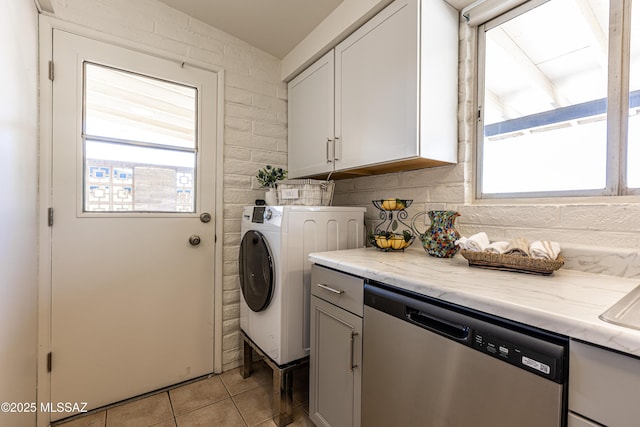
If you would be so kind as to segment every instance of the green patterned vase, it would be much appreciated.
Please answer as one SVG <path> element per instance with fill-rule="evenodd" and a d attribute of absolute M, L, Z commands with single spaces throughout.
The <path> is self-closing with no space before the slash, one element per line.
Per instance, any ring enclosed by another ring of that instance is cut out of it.
<path fill-rule="evenodd" d="M 452 257 L 458 252 L 459 248 L 454 242 L 460 238 L 459 232 L 455 228 L 454 221 L 460 214 L 455 211 L 430 211 L 418 213 L 413 219 L 412 224 L 414 229 L 419 236 L 423 247 L 429 255 L 441 258 L 448 258 Z M 427 213 L 431 221 L 431 225 L 424 233 L 420 233 L 415 226 L 415 221 L 417 217 Z"/>

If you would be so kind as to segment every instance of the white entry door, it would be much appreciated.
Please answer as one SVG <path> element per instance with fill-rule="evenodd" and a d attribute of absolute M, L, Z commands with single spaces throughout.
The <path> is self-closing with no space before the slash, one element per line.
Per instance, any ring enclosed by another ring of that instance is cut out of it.
<path fill-rule="evenodd" d="M 57 30 L 53 33 L 54 79 L 53 83 L 52 198 L 51 371 L 51 402 L 86 402 L 91 409 L 213 372 L 214 346 L 214 226 L 217 84 L 217 74 Z M 52 414 L 53 420 L 69 414 Z"/>

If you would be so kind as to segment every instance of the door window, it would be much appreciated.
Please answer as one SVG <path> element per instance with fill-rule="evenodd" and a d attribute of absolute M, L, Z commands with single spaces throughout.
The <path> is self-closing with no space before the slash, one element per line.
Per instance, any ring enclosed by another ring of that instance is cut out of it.
<path fill-rule="evenodd" d="M 84 62 L 83 154 L 84 158 L 84 212 L 195 212 L 195 193 L 197 154 L 197 89 L 192 87 L 96 64 Z"/>

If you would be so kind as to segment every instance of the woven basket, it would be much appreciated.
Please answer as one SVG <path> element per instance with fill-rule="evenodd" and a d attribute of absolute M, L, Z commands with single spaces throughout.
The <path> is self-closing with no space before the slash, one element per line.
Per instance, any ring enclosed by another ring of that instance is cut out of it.
<path fill-rule="evenodd" d="M 291 180 L 282 180 L 277 183 L 277 187 L 278 205 L 284 205 L 321 206 L 331 206 L 335 184 L 334 181 L 327 181 L 308 179 L 295 179 Z"/>
<path fill-rule="evenodd" d="M 523 256 L 499 254 L 488 252 L 479 252 L 475 251 L 461 250 L 460 253 L 464 258 L 468 260 L 469 266 L 500 270 L 543 275 L 549 275 L 563 266 L 564 260 L 561 254 L 554 260 L 540 259 Z"/>

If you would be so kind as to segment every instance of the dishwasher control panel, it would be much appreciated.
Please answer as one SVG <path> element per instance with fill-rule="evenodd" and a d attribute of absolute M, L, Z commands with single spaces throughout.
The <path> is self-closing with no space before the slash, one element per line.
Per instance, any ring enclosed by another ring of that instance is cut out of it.
<path fill-rule="evenodd" d="M 555 359 L 538 353 L 523 346 L 517 345 L 503 338 L 498 337 L 488 332 L 474 330 L 473 335 L 472 346 L 477 350 L 505 361 L 516 366 L 529 370 L 539 375 L 552 379 L 556 378 L 556 372 Z"/>

